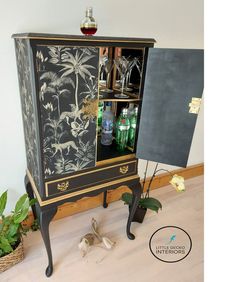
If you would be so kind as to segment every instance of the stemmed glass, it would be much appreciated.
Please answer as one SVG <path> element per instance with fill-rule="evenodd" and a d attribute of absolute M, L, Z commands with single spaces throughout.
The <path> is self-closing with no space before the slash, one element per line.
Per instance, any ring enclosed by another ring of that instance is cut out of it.
<path fill-rule="evenodd" d="M 111 89 L 109 89 L 110 75 L 114 65 L 113 66 L 112 60 L 107 57 L 109 56 L 103 56 L 102 58 L 102 62 L 103 70 L 105 71 L 106 75 L 106 88 L 100 90 L 102 91 L 100 92 L 111 93 L 114 91 Z"/>
<path fill-rule="evenodd" d="M 142 71 L 141 73 L 142 69 L 142 64 L 140 60 L 140 58 L 135 57 L 134 60 L 135 60 L 135 64 L 134 64 L 137 68 L 141 79 Z"/>
<path fill-rule="evenodd" d="M 137 69 L 141 80 L 142 72 L 142 65 L 141 58 L 135 57 L 134 57 L 131 62 L 129 69 L 126 83 L 126 87 L 125 89 L 126 91 L 130 91 L 136 88 L 136 85 L 132 84 L 130 81 L 132 73 L 132 71 L 134 68 L 135 66 Z M 133 87 L 131 88 L 128 87 Z"/>
<path fill-rule="evenodd" d="M 127 68 L 126 80 L 125 91 L 132 91 L 133 89 L 128 86 L 131 86 L 130 80 L 133 68 L 135 67 L 136 61 L 135 63 L 135 59 L 136 58 L 132 59 L 130 57 L 126 59 L 129 61 Z"/>
<path fill-rule="evenodd" d="M 121 57 L 117 57 L 119 58 L 114 59 L 114 63 L 119 73 L 121 82 L 121 93 L 115 94 L 114 96 L 118 98 L 129 98 L 129 96 L 123 93 L 125 82 L 126 77 L 128 69 L 128 65 L 130 62 L 123 56 Z"/>

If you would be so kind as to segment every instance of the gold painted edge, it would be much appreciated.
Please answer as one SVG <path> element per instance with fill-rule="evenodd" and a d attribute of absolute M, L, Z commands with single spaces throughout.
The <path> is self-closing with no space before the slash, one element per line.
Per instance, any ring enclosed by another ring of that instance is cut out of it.
<path fill-rule="evenodd" d="M 37 188 L 32 176 L 29 170 L 27 168 L 26 173 L 29 180 L 33 190 L 35 194 L 40 206 L 42 206 L 42 200 Z"/>
<path fill-rule="evenodd" d="M 137 175 L 130 176 L 122 179 L 109 182 L 91 187 L 78 191 L 60 196 L 52 199 L 46 200 L 42 200 L 39 194 L 33 179 L 29 171 L 27 170 L 26 172 L 33 189 L 34 193 L 35 193 L 38 200 L 40 206 L 44 206 L 69 198 L 86 193 L 100 189 L 105 187 L 123 183 L 123 185 L 125 185 L 124 181 L 131 181 L 129 180 L 139 179 L 139 176 Z"/>
<path fill-rule="evenodd" d="M 97 102 L 96 119 L 96 140 L 95 157 L 95 165 L 96 167 L 98 152 L 98 123 L 99 107 L 99 103 L 100 89 L 99 85 L 100 79 L 100 74 L 101 70 L 100 65 L 100 47 L 95 47 L 98 48 L 98 58 L 99 56 L 98 63 L 98 72 L 97 89 Z"/>
<path fill-rule="evenodd" d="M 138 102 L 142 100 L 138 98 L 137 99 L 133 98 L 121 99 L 116 98 L 118 99 L 113 98 L 115 99 L 109 98 L 110 99 L 106 98 L 102 98 L 98 101 L 103 101 L 118 102 Z"/>
<path fill-rule="evenodd" d="M 16 35 L 11 38 L 23 39 L 27 39 L 44 40 L 59 40 L 70 41 L 95 42 L 104 42 L 127 43 L 137 43 L 154 44 L 157 42 L 154 40 L 150 41 L 134 40 L 121 40 L 115 39 L 111 40 L 103 39 L 96 39 L 88 38 L 90 39 L 84 38 L 71 38 L 59 37 L 55 37 L 31 36 L 24 36 L 26 35 L 18 36 Z"/>
<path fill-rule="evenodd" d="M 87 186 L 101 183 L 104 181 L 102 180 L 103 181 L 98 181 L 94 183 L 90 183 L 90 184 L 81 186 L 74 188 L 70 189 L 72 190 L 68 190 L 66 191 L 71 191 L 71 192 L 77 189 L 78 188 L 82 189 L 85 186 Z M 61 193 L 62 192 L 54 193 L 49 195 L 49 192 L 48 185 L 45 187 L 46 197 L 53 196 L 55 196 Z M 134 171 L 130 171 L 130 172 L 125 175 L 127 176 L 132 174 L 136 171 L 137 167 L 137 162 L 135 162 L 134 165 Z M 123 177 L 123 173 L 122 175 L 119 175 L 105 180 L 109 181 L 122 177 Z M 122 166 L 121 164 L 120 169 Z M 85 187 L 84 189 L 86 189 Z"/>
<path fill-rule="evenodd" d="M 135 154 L 130 154 L 123 156 L 114 158 L 106 159 L 107 160 L 98 161 L 96 162 L 96 166 L 101 166 L 107 164 L 114 163 L 112 162 L 117 162 L 130 159 L 135 158 Z"/>

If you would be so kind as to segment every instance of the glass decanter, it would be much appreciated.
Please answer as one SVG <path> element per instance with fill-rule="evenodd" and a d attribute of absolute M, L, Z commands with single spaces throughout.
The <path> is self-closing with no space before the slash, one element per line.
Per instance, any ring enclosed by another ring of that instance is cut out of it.
<path fill-rule="evenodd" d="M 92 7 L 88 7 L 86 10 L 86 15 L 84 19 L 82 21 L 80 25 L 81 32 L 85 35 L 90 36 L 95 34 L 97 30 L 97 23 L 93 17 L 93 11 Z"/>

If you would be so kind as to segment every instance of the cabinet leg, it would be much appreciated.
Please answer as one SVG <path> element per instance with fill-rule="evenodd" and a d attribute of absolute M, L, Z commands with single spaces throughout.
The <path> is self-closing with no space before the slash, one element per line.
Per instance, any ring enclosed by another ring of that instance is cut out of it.
<path fill-rule="evenodd" d="M 34 195 L 33 190 L 31 184 L 28 179 L 27 175 L 26 175 L 24 180 L 26 191 L 30 200 L 33 199 L 34 199 Z M 34 218 L 35 220 L 37 217 L 36 209 L 35 205 L 33 205 L 31 206 Z"/>
<path fill-rule="evenodd" d="M 103 207 L 106 208 L 108 207 L 107 200 L 107 192 L 106 190 L 103 194 Z"/>
<path fill-rule="evenodd" d="M 46 248 L 48 259 L 48 265 L 45 272 L 47 277 L 51 276 L 53 272 L 53 264 L 51 246 L 50 241 L 49 230 L 49 226 L 50 222 L 56 213 L 57 209 L 58 208 L 54 207 L 47 210 L 41 210 L 39 214 L 40 225 L 40 229 L 44 243 Z"/>
<path fill-rule="evenodd" d="M 142 188 L 141 184 L 139 182 L 138 184 L 129 186 L 129 187 L 132 191 L 133 196 L 132 203 L 131 205 L 128 219 L 127 224 L 126 230 L 127 236 L 130 240 L 134 240 L 135 238 L 134 233 L 133 235 L 130 231 L 131 224 L 135 213 L 141 196 Z"/>

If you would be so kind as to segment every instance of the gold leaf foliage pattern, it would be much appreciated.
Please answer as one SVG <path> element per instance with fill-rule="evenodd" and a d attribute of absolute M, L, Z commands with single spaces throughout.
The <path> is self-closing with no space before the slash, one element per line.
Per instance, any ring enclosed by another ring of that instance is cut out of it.
<path fill-rule="evenodd" d="M 96 150 L 96 127 L 98 100 L 98 69 L 99 55 L 98 48 L 71 46 L 72 47 L 38 45 L 36 49 L 35 64 L 37 67 L 37 76 L 39 87 L 40 110 L 43 140 L 44 172 L 46 178 L 75 172 L 85 168 L 95 166 Z"/>

